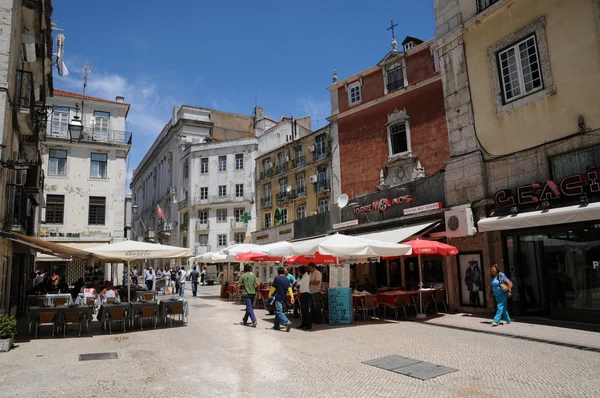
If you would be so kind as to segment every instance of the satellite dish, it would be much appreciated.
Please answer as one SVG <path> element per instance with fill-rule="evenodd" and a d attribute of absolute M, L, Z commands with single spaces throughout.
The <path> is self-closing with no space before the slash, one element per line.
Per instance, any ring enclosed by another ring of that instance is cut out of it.
<path fill-rule="evenodd" d="M 347 194 L 341 194 L 338 198 L 337 202 L 336 203 L 339 208 L 343 208 L 348 204 L 349 200 L 349 198 Z"/>
<path fill-rule="evenodd" d="M 292 186 L 290 185 L 289 184 L 286 188 L 286 192 L 288 192 L 288 193 L 292 191 Z"/>

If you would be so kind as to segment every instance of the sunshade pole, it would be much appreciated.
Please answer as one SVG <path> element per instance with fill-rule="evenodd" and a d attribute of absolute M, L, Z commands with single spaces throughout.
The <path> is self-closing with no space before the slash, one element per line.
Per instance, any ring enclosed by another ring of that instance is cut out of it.
<path fill-rule="evenodd" d="M 127 261 L 127 265 L 128 281 L 128 302 L 130 302 L 130 294 L 131 280 L 130 265 L 130 261 Z"/>
<path fill-rule="evenodd" d="M 423 281 L 422 274 L 422 259 L 420 253 L 418 256 L 419 276 L 419 280 L 420 280 L 419 284 L 419 288 L 420 308 L 420 316 L 422 317 L 423 316 L 423 312 L 422 293 L 423 284 L 422 279 Z"/>

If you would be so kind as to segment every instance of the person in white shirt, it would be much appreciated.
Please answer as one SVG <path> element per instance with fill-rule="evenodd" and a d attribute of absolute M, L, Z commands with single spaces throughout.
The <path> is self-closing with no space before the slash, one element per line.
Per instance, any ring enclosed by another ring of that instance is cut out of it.
<path fill-rule="evenodd" d="M 185 270 L 182 266 L 178 273 L 179 279 L 179 294 L 180 296 L 184 296 L 185 284 L 187 272 Z"/>
<path fill-rule="evenodd" d="M 154 280 L 156 275 L 155 274 L 152 267 L 148 270 L 148 271 L 145 276 L 145 281 L 147 288 L 148 291 L 152 291 L 153 290 Z"/>
<path fill-rule="evenodd" d="M 37 271 L 36 275 L 34 279 L 34 287 L 38 286 L 39 284 L 43 282 L 43 277 L 41 271 Z"/>
<path fill-rule="evenodd" d="M 310 276 L 308 272 L 308 268 L 304 265 L 299 267 L 298 271 L 300 276 L 296 281 L 296 284 L 299 288 L 300 294 L 301 316 L 302 321 L 298 329 L 303 329 L 308 330 L 312 329 L 312 321 L 310 311 L 312 300 L 310 290 Z"/>
<path fill-rule="evenodd" d="M 165 271 L 164 272 L 163 277 L 165 281 L 165 294 L 166 294 L 170 291 L 171 285 L 170 281 L 171 277 L 171 271 L 170 267 L 165 267 Z"/>
<path fill-rule="evenodd" d="M 310 263 L 308 267 L 310 272 L 310 290 L 312 301 L 311 311 L 312 315 L 312 321 L 318 324 L 322 323 L 321 300 L 321 290 L 322 276 L 321 272 L 317 270 L 314 263 Z"/>

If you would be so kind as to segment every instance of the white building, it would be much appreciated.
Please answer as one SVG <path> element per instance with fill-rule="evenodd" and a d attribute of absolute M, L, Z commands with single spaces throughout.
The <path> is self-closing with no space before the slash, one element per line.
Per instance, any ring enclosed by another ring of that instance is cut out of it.
<path fill-rule="evenodd" d="M 42 211 L 42 222 L 39 234 L 45 240 L 57 241 L 72 247 L 84 247 L 124 240 L 125 218 L 126 161 L 131 145 L 131 133 L 125 131 L 125 122 L 130 105 L 126 104 L 123 97 L 110 100 L 92 97 L 61 90 L 54 90 L 54 96 L 47 101 L 52 108 L 48 121 L 46 138 L 42 147 L 42 161 L 45 178 L 45 207 Z M 67 262 L 52 256 L 39 254 L 36 259 L 38 266 L 51 272 L 56 271 L 61 275 L 65 275 L 69 283 L 82 276 L 87 280 L 97 277 L 101 280 L 109 279 L 117 281 L 121 272 L 121 268 L 79 261 Z M 68 124 L 76 117 L 82 121 L 84 128 L 79 140 L 73 140 L 69 132 Z"/>

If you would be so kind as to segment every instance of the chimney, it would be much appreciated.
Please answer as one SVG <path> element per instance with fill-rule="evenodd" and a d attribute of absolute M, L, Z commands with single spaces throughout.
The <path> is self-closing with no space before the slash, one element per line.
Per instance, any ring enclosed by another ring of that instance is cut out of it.
<path fill-rule="evenodd" d="M 122 96 L 116 96 L 116 102 L 124 103 L 124 97 Z"/>
<path fill-rule="evenodd" d="M 255 106 L 255 111 L 254 109 L 255 116 L 255 120 L 257 121 L 263 119 L 265 115 L 264 112 L 264 108 L 259 106 Z"/>

